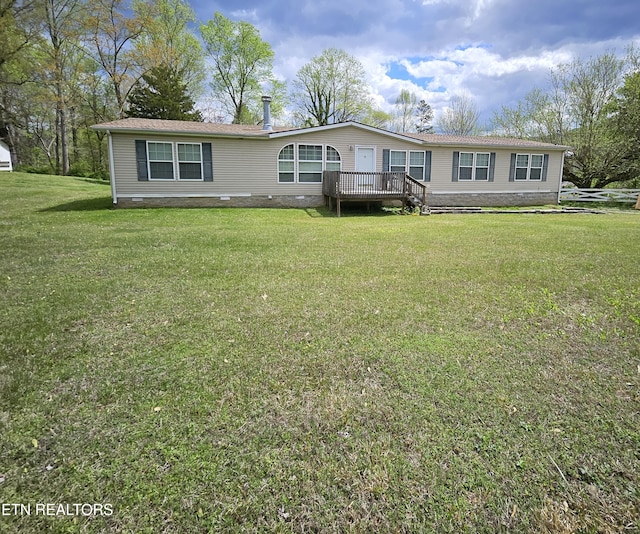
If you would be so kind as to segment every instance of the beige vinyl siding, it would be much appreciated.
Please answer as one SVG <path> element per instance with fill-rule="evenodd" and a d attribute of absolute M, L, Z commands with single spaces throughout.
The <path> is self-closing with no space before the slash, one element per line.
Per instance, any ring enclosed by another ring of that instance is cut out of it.
<path fill-rule="evenodd" d="M 435 193 L 470 192 L 476 193 L 489 192 L 537 192 L 548 191 L 557 192 L 560 184 L 562 161 L 562 152 L 545 150 L 520 148 L 516 149 L 500 149 L 489 147 L 457 148 L 432 148 L 432 161 L 430 190 Z M 483 181 L 452 181 L 453 151 L 481 153 L 496 153 L 495 169 L 493 182 Z M 509 182 L 511 153 L 528 154 L 549 154 L 549 158 L 546 181 L 531 181 Z"/>
<path fill-rule="evenodd" d="M 430 192 L 435 193 L 480 193 L 558 191 L 561 176 L 562 150 L 485 147 L 438 147 L 404 140 L 356 127 L 350 126 L 300 134 L 251 139 L 148 134 L 137 134 L 112 132 L 117 197 L 174 196 L 281 195 L 322 195 L 322 183 L 278 183 L 278 154 L 283 147 L 293 143 L 330 145 L 340 153 L 343 171 L 355 170 L 355 146 L 368 146 L 376 148 L 376 171 L 382 171 L 383 150 L 432 150 Z M 213 182 L 168 180 L 158 181 L 137 181 L 135 140 L 196 143 L 212 143 Z M 452 181 L 453 151 L 474 152 L 496 152 L 495 181 Z M 510 158 L 512 153 L 549 154 L 547 181 L 509 182 Z"/>

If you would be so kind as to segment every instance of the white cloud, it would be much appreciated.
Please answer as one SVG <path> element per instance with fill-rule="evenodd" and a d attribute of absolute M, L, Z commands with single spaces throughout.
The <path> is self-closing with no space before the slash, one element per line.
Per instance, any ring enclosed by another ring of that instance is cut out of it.
<path fill-rule="evenodd" d="M 346 3 L 342 0 L 295 0 L 278 0 L 244 1 L 240 10 L 237 0 L 219 0 L 215 6 L 227 16 L 252 22 L 275 50 L 274 70 L 277 77 L 291 83 L 301 67 L 328 47 L 342 48 L 359 59 L 364 65 L 375 102 L 386 111 L 391 111 L 395 99 L 405 88 L 428 102 L 437 113 L 448 105 L 450 97 L 467 89 L 476 99 L 485 118 L 503 105 L 513 105 L 534 87 L 545 87 L 549 70 L 576 57 L 588 58 L 611 50 L 623 55 L 626 45 L 640 36 L 636 23 L 638 11 L 637 0 L 617 0 L 615 9 L 599 0 L 583 0 L 582 9 L 576 11 L 575 6 L 555 0 L 356 0 Z M 201 6 L 201 12 L 209 14 L 211 4 L 202 0 L 190 0 L 192 4 Z"/>

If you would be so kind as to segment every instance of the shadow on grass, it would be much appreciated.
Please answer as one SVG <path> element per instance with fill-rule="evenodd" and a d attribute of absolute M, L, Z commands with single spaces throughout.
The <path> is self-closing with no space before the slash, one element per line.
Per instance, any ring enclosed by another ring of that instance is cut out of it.
<path fill-rule="evenodd" d="M 53 206 L 39 210 L 41 212 L 55 212 L 78 211 L 99 211 L 112 208 L 112 203 L 110 195 L 105 197 L 102 197 L 77 200 Z"/>
<path fill-rule="evenodd" d="M 341 217 L 385 217 L 399 214 L 391 210 L 383 209 L 381 205 L 373 203 L 369 206 L 361 202 L 343 202 L 341 208 Z M 320 207 L 316 208 L 306 208 L 305 211 L 309 217 L 316 218 L 337 218 L 337 212 L 335 208 L 331 210 L 327 207 Z"/>

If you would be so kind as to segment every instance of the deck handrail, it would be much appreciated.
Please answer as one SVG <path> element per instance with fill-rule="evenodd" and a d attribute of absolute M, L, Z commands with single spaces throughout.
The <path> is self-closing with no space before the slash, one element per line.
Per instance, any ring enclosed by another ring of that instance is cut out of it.
<path fill-rule="evenodd" d="M 408 202 L 414 205 L 419 205 L 422 210 L 426 210 L 427 185 L 413 178 L 404 171 L 367 172 L 353 171 L 323 171 L 323 195 L 329 199 L 329 206 L 331 206 L 331 198 L 335 198 L 337 202 L 338 214 L 340 213 L 340 204 L 342 200 L 358 200 L 362 201 L 377 200 L 402 200 L 404 207 Z"/>
<path fill-rule="evenodd" d="M 421 206 L 423 209 L 426 208 L 426 198 L 427 186 L 423 183 L 414 179 L 414 178 L 407 174 L 405 174 L 405 183 L 407 188 L 406 193 L 421 202 Z M 413 188 L 416 187 L 420 192 L 419 196 L 414 193 Z"/>

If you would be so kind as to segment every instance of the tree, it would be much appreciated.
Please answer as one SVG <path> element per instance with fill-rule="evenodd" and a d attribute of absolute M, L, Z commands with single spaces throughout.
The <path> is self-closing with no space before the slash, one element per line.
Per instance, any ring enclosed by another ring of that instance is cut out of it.
<path fill-rule="evenodd" d="M 441 133 L 449 135 L 467 136 L 478 132 L 479 112 L 475 100 L 470 94 L 465 92 L 452 97 L 450 106 L 445 109 L 438 121 L 438 127 Z"/>
<path fill-rule="evenodd" d="M 56 156 L 56 172 L 66 175 L 69 171 L 70 162 L 69 155 L 68 128 L 68 106 L 67 95 L 68 69 L 72 60 L 72 56 L 76 54 L 79 36 L 78 23 L 80 16 L 81 5 L 79 0 L 46 0 L 44 4 L 45 10 L 45 28 L 48 41 L 45 49 L 50 61 L 47 65 L 54 93 L 56 116 L 55 128 L 56 132 L 55 152 Z"/>
<path fill-rule="evenodd" d="M 40 27 L 40 20 L 39 3 L 34 0 L 29 1 L 13 0 L 0 0 L 0 72 L 7 63 L 16 58 L 37 38 Z"/>
<path fill-rule="evenodd" d="M 361 122 L 368 125 L 383 129 L 389 128 L 389 126 L 392 121 L 392 115 L 380 109 L 377 109 L 372 106 L 368 110 L 364 112 L 360 119 Z"/>
<path fill-rule="evenodd" d="M 19 123 L 22 115 L 18 109 L 22 107 L 23 95 L 26 91 L 24 87 L 30 80 L 30 74 L 33 68 L 30 56 L 33 51 L 33 45 L 39 41 L 43 22 L 42 6 L 34 0 L 25 1 L 21 0 L 0 0 L 0 138 L 6 141 L 11 151 L 14 162 L 19 163 L 18 152 L 19 131 L 23 125 Z"/>
<path fill-rule="evenodd" d="M 125 106 L 128 94 L 141 75 L 139 62 L 132 48 L 135 41 L 143 35 L 150 24 L 151 14 L 150 5 L 142 3 L 137 3 L 133 14 L 128 0 L 86 0 L 87 15 L 84 22 L 85 38 L 88 44 L 87 51 L 104 71 L 112 86 L 115 99 L 117 103 L 118 117 L 124 116 Z"/>
<path fill-rule="evenodd" d="M 625 174 L 621 171 L 623 152 L 619 143 L 615 139 L 610 116 L 616 91 L 621 86 L 625 65 L 633 65 L 632 48 L 627 59 L 620 59 L 609 53 L 587 60 L 578 59 L 566 64 L 560 65 L 550 71 L 550 85 L 547 91 L 536 89 L 527 94 L 523 102 L 519 102 L 515 107 L 503 107 L 500 113 L 494 116 L 493 124 L 498 133 L 570 146 L 563 170 L 564 179 L 582 188 L 600 188 L 625 178 Z"/>
<path fill-rule="evenodd" d="M 425 100 L 421 100 L 418 105 L 416 109 L 415 113 L 417 120 L 415 127 L 418 133 L 425 133 L 429 134 L 434 133 L 434 129 L 431 124 L 434 115 L 433 111 L 431 107 Z"/>
<path fill-rule="evenodd" d="M 205 76 L 203 48 L 198 38 L 189 29 L 187 25 L 196 21 L 195 13 L 185 0 L 158 0 L 150 6 L 146 4 L 136 4 L 140 17 L 146 18 L 147 22 L 145 30 L 135 41 L 134 54 L 138 64 L 144 72 L 154 67 L 167 66 L 174 72 L 179 72 L 191 95 L 200 95 Z"/>
<path fill-rule="evenodd" d="M 213 19 L 199 28 L 207 51 L 213 62 L 214 69 L 211 86 L 215 97 L 220 99 L 235 123 L 249 123 L 252 119 L 250 108 L 251 104 L 259 101 L 262 94 L 261 84 L 266 84 L 273 80 L 272 68 L 274 54 L 269 43 L 262 40 L 258 30 L 248 22 L 243 21 L 235 22 L 216 12 Z"/>
<path fill-rule="evenodd" d="M 144 83 L 138 83 L 129 94 L 129 108 L 127 112 L 127 117 L 137 117 L 159 119 L 193 121 L 202 121 L 202 114 L 194 109 L 194 102 L 187 92 L 187 85 L 182 79 L 181 74 L 174 71 L 172 67 L 163 65 L 153 68 L 142 77 Z"/>
<path fill-rule="evenodd" d="M 636 71 L 627 76 L 623 85 L 619 90 L 616 97 L 611 106 L 611 115 L 609 119 L 614 142 L 620 153 L 620 158 L 616 168 L 619 180 L 627 183 L 627 187 L 634 188 L 640 187 L 640 72 Z"/>
<path fill-rule="evenodd" d="M 615 171 L 615 162 L 620 156 L 616 145 L 612 144 L 607 121 L 608 107 L 612 101 L 621 82 L 624 62 L 610 53 L 586 61 L 576 60 L 555 70 L 553 78 L 554 89 L 561 94 L 567 105 L 568 116 L 559 132 L 558 142 L 573 146 L 571 157 L 565 158 L 564 178 L 582 188 L 601 188 L 610 183 L 618 181 L 619 177 Z"/>
<path fill-rule="evenodd" d="M 417 98 L 415 94 L 403 89 L 395 101 L 395 110 L 393 114 L 394 131 L 401 132 L 409 132 L 414 129 L 413 118 L 417 104 Z"/>
<path fill-rule="evenodd" d="M 293 99 L 298 109 L 298 113 L 308 125 L 323 125 L 354 120 L 361 120 L 371 112 L 372 106 L 364 68 L 358 60 L 343 50 L 329 48 L 320 55 L 313 58 L 297 72 L 297 76 L 293 83 L 294 89 Z"/>
<path fill-rule="evenodd" d="M 503 106 L 499 112 L 495 112 L 492 121 L 492 126 L 495 132 L 505 136 L 549 142 L 557 142 L 557 132 L 562 129 L 560 123 L 566 114 L 563 110 L 553 111 L 553 101 L 550 95 L 539 89 L 532 89 L 515 107 Z"/>

